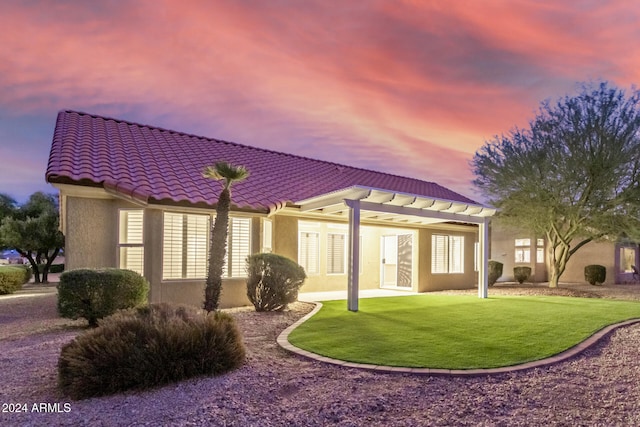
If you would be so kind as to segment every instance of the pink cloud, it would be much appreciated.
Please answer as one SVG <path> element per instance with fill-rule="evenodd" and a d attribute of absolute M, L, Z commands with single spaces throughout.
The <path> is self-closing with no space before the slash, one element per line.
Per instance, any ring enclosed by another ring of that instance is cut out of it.
<path fill-rule="evenodd" d="M 7 40 L 0 45 L 0 111 L 12 117 L 35 113 L 53 119 L 58 109 L 71 108 L 294 153 L 438 181 L 469 195 L 466 161 L 485 140 L 516 125 L 525 125 L 540 100 L 570 92 L 576 81 L 603 77 L 625 86 L 640 80 L 640 57 L 635 44 L 639 35 L 640 7 L 621 0 L 594 3 L 506 1 L 460 2 L 347 2 L 329 7 L 320 0 L 288 3 L 255 1 L 181 2 L 129 2 L 125 8 L 118 2 L 58 2 L 29 6 L 18 2 L 1 5 L 0 23 Z M 45 162 L 51 134 L 41 137 Z"/>

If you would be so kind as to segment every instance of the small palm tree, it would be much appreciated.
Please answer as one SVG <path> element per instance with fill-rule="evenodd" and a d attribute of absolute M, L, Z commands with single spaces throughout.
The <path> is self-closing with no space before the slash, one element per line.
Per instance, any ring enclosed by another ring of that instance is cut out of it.
<path fill-rule="evenodd" d="M 217 310 L 222 286 L 222 278 L 227 242 L 229 215 L 231 199 L 230 187 L 233 183 L 242 181 L 249 176 L 248 170 L 243 166 L 235 166 L 227 162 L 217 162 L 215 165 L 206 167 L 203 173 L 204 177 L 219 180 L 224 180 L 224 186 L 219 196 L 216 208 L 216 216 L 214 224 L 211 230 L 211 237 L 207 281 L 206 279 L 205 298 L 203 308 L 208 312 Z"/>

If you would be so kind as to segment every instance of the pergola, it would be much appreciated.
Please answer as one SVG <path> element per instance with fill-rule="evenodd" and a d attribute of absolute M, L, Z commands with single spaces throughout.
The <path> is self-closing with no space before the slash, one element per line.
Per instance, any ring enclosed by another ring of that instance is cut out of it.
<path fill-rule="evenodd" d="M 349 220 L 348 309 L 357 312 L 359 295 L 360 223 L 362 219 L 414 226 L 446 222 L 454 222 L 479 225 L 479 249 L 478 294 L 479 298 L 488 298 L 488 265 L 489 245 L 488 226 L 490 217 L 495 214 L 495 209 L 478 204 L 465 203 L 388 190 L 362 186 L 353 186 L 344 189 L 296 202 L 302 212 L 314 213 L 336 218 L 348 215 Z"/>

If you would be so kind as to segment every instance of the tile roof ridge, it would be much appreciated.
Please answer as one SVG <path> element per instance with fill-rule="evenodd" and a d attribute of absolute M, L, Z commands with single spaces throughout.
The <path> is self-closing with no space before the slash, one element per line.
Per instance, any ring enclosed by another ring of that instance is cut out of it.
<path fill-rule="evenodd" d="M 67 109 L 60 112 L 87 116 L 98 119 L 109 120 L 134 126 L 162 131 L 185 136 L 211 141 L 224 143 L 234 145 L 240 147 L 257 150 L 290 157 L 307 160 L 334 166 L 341 168 L 347 168 L 353 170 L 368 172 L 385 175 L 391 177 L 431 184 L 438 185 L 436 182 L 423 180 L 416 178 L 399 175 L 372 169 L 354 166 L 341 163 L 314 158 L 285 152 L 276 150 L 239 143 L 231 141 L 183 132 L 152 125 L 148 125 L 127 120 L 105 116 L 74 110 Z"/>

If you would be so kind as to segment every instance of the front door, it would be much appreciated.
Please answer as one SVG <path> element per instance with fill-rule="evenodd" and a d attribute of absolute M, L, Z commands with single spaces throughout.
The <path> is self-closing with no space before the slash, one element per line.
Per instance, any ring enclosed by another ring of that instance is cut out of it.
<path fill-rule="evenodd" d="M 382 236 L 381 245 L 381 287 L 387 287 L 412 288 L 412 234 L 404 234 L 402 235 L 388 235 Z"/>

